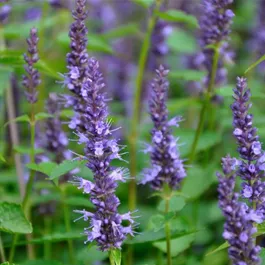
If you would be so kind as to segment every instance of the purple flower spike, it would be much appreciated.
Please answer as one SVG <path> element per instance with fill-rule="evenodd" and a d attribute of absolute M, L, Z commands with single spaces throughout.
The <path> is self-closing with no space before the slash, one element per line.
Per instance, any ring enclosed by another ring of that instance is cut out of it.
<path fill-rule="evenodd" d="M 66 84 L 69 90 L 71 90 L 75 95 L 80 96 L 81 87 L 87 78 L 87 66 L 88 62 L 87 45 L 87 35 L 88 31 L 85 25 L 85 21 L 87 17 L 87 12 L 85 7 L 86 3 L 86 0 L 76 0 L 76 8 L 72 14 L 75 21 L 71 24 L 69 35 L 71 42 L 70 46 L 71 48 L 71 52 L 67 54 L 67 59 L 68 67 L 69 71 L 66 78 Z"/>
<path fill-rule="evenodd" d="M 24 67 L 27 73 L 27 75 L 23 76 L 23 84 L 26 89 L 25 94 L 28 102 L 32 104 L 36 103 L 38 99 L 38 91 L 36 90 L 37 86 L 41 83 L 40 76 L 38 70 L 34 68 L 34 65 L 38 62 L 39 58 L 37 46 L 39 39 L 37 35 L 37 30 L 36 28 L 32 28 L 30 32 L 30 36 L 27 40 L 28 46 L 28 54 L 23 55 L 26 63 L 25 67 Z"/>
<path fill-rule="evenodd" d="M 105 96 L 103 89 L 105 85 L 99 67 L 99 62 L 91 57 L 88 64 L 88 69 L 89 77 L 81 88 L 80 93 L 83 102 L 86 107 L 83 111 L 78 113 L 80 120 L 87 121 L 83 125 L 85 130 L 81 133 L 76 127 L 76 134 L 79 138 L 78 143 L 85 143 L 85 157 L 88 159 L 87 166 L 93 173 L 94 177 L 94 182 L 82 179 L 77 177 L 72 183 L 80 189 L 83 189 L 85 194 L 90 194 L 90 199 L 96 208 L 94 213 L 89 213 L 85 211 L 79 211 L 86 222 L 88 219 L 91 225 L 85 229 L 85 234 L 88 242 L 96 241 L 100 250 L 105 251 L 115 248 L 120 248 L 123 242 L 128 234 L 133 235 L 133 227 L 134 222 L 130 213 L 122 215 L 118 213 L 119 200 L 115 193 L 119 181 L 124 181 L 128 173 L 126 169 L 120 168 L 116 168 L 110 165 L 113 159 L 122 159 L 119 153 L 124 148 L 119 145 L 117 140 L 112 137 L 111 123 L 108 120 L 108 111 L 106 103 L 108 100 Z M 130 224 L 124 227 L 123 220 Z"/>
<path fill-rule="evenodd" d="M 260 259 L 258 255 L 261 249 L 259 246 L 255 246 L 255 241 L 253 237 L 257 230 L 253 225 L 253 220 L 255 217 L 251 209 L 249 209 L 247 205 L 238 201 L 239 197 L 239 194 L 235 193 L 234 190 L 236 174 L 236 160 L 228 156 L 222 159 L 223 175 L 218 173 L 219 184 L 218 188 L 219 198 L 219 205 L 226 219 L 223 236 L 225 240 L 227 240 L 230 246 L 228 252 L 230 258 L 235 265 L 256 265 L 260 264 Z"/>
<path fill-rule="evenodd" d="M 233 134 L 237 141 L 239 154 L 241 158 L 241 163 L 238 172 L 238 174 L 244 182 L 242 185 L 242 196 L 247 199 L 254 205 L 257 212 L 262 215 L 263 219 L 265 219 L 265 209 L 264 205 L 265 197 L 265 182 L 262 180 L 264 175 L 265 163 L 265 155 L 257 133 L 257 129 L 253 125 L 253 116 L 249 112 L 249 108 L 251 107 L 250 98 L 250 91 L 247 87 L 247 80 L 244 78 L 238 78 L 236 87 L 234 90 L 234 102 L 231 106 L 233 114 L 233 122 L 234 130 Z"/>
<path fill-rule="evenodd" d="M 147 152 L 150 152 L 152 167 L 149 169 L 145 169 L 143 173 L 144 177 L 141 184 L 144 184 L 150 182 L 152 188 L 156 190 L 161 190 L 166 183 L 173 189 L 179 188 L 180 183 L 186 176 L 186 172 L 178 150 L 177 139 L 174 138 L 171 127 L 174 126 L 178 127 L 178 122 L 182 119 L 178 117 L 168 121 L 168 110 L 166 104 L 168 93 L 168 88 L 169 84 L 167 80 L 167 76 L 169 71 L 162 66 L 161 65 L 157 71 L 156 69 L 156 77 L 152 83 L 151 94 L 149 105 L 150 113 L 154 126 L 151 132 L 152 136 L 152 146 L 148 146 Z"/>

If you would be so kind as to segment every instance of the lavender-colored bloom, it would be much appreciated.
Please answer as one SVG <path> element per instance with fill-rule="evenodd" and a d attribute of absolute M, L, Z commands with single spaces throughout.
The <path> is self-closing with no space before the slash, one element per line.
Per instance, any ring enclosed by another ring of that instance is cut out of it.
<path fill-rule="evenodd" d="M 28 8 L 25 13 L 24 18 L 27 21 L 31 21 L 38 20 L 40 19 L 42 15 L 42 11 L 41 8 L 37 7 L 31 7 L 33 8 Z"/>
<path fill-rule="evenodd" d="M 37 35 L 37 30 L 36 28 L 32 28 L 30 32 L 30 36 L 27 40 L 28 46 L 28 54 L 23 55 L 26 63 L 25 67 L 24 67 L 27 73 L 27 75 L 23 76 L 23 84 L 26 89 L 25 94 L 28 102 L 32 104 L 36 103 L 38 99 L 38 95 L 37 86 L 41 83 L 39 71 L 33 67 L 38 62 L 39 58 L 37 46 L 39 39 Z"/>
<path fill-rule="evenodd" d="M 173 138 L 171 126 L 178 127 L 181 119 L 182 118 L 178 117 L 168 121 L 168 112 L 166 104 L 168 93 L 168 88 L 169 84 L 167 80 L 167 76 L 169 71 L 162 66 L 156 71 L 156 76 L 152 84 L 150 101 L 149 104 L 150 114 L 155 127 L 151 130 L 152 140 L 152 146 L 148 146 L 146 152 L 150 153 L 152 167 L 148 169 L 144 170 L 144 178 L 142 181 L 143 184 L 150 182 L 152 188 L 156 190 L 162 189 L 165 184 L 168 184 L 170 188 L 175 189 L 179 188 L 180 183 L 186 175 L 185 169 L 178 150 L 177 139 Z"/>
<path fill-rule="evenodd" d="M 265 162 L 265 154 L 262 149 L 262 147 L 257 134 L 257 129 L 253 125 L 253 116 L 248 112 L 251 105 L 249 101 L 250 99 L 250 91 L 247 87 L 247 80 L 244 78 L 238 78 L 236 87 L 234 90 L 234 102 L 231 106 L 233 117 L 234 135 L 237 140 L 238 149 L 242 162 L 238 170 L 238 174 L 244 182 L 242 188 L 242 195 L 255 205 L 256 210 L 265 217 L 265 210 L 264 206 L 265 196 L 265 182 L 261 181 L 264 176 Z"/>
<path fill-rule="evenodd" d="M 221 209 L 226 220 L 224 227 L 224 231 L 223 236 L 225 240 L 227 240 L 230 246 L 228 251 L 230 259 L 231 259 L 234 265 L 256 265 L 260 264 L 260 259 L 258 255 L 261 249 L 259 246 L 255 246 L 254 233 L 258 230 L 253 225 L 255 217 L 246 204 L 238 201 L 239 197 L 239 194 L 235 193 L 234 190 L 236 174 L 237 160 L 228 156 L 222 159 L 223 175 L 219 173 L 217 174 L 219 181 L 218 191 L 219 195 L 219 206 Z"/>
<path fill-rule="evenodd" d="M 189 90 L 193 91 L 195 88 L 195 94 L 203 92 L 204 88 L 209 86 L 210 79 L 212 74 L 213 66 L 213 62 L 214 50 L 210 47 L 207 46 L 211 45 L 218 46 L 219 51 L 220 55 L 219 57 L 217 69 L 215 77 L 215 87 L 223 85 L 227 82 L 227 71 L 223 64 L 226 62 L 230 63 L 234 57 L 234 53 L 229 50 L 228 40 L 233 17 L 235 16 L 232 10 L 228 9 L 228 5 L 232 4 L 234 0 L 203 0 L 202 9 L 202 14 L 200 18 L 199 17 L 200 31 L 199 43 L 202 51 L 198 55 L 189 57 L 187 65 L 192 69 L 197 70 L 207 70 L 207 76 L 203 81 L 203 85 L 192 82 L 189 83 Z"/>
<path fill-rule="evenodd" d="M 0 23 L 2 24 L 6 24 L 8 21 L 8 19 L 12 9 L 11 5 L 6 4 L 6 5 L 1 6 L 0 11 Z"/>
<path fill-rule="evenodd" d="M 90 226 L 84 230 L 87 237 L 87 242 L 96 241 L 101 251 L 107 251 L 113 248 L 120 248 L 127 235 L 133 233 L 131 214 L 120 215 L 117 210 L 120 202 L 115 193 L 119 181 L 124 181 L 128 170 L 120 168 L 116 168 L 110 165 L 113 159 L 122 159 L 119 153 L 122 148 L 119 144 L 117 140 L 112 138 L 111 124 L 108 120 L 107 98 L 103 92 L 104 84 L 101 72 L 99 70 L 99 62 L 92 58 L 89 60 L 88 69 L 89 77 L 83 85 L 81 89 L 81 94 L 86 107 L 83 113 L 79 113 L 87 122 L 85 125 L 86 130 L 82 132 L 76 130 L 76 133 L 79 137 L 79 143 L 85 143 L 85 157 L 88 159 L 87 166 L 93 173 L 94 177 L 94 183 L 80 178 L 75 178 L 74 184 L 83 189 L 85 194 L 90 193 L 90 199 L 96 208 L 95 213 L 84 211 L 76 211 L 81 213 L 85 221 L 90 220 Z M 129 221 L 129 226 L 123 226 L 123 220 Z"/>
<path fill-rule="evenodd" d="M 265 21 L 264 17 L 265 7 L 265 0 L 258 0 L 257 3 L 257 21 L 255 27 L 256 28 L 252 30 L 253 34 L 253 37 L 250 44 L 251 46 L 250 48 L 252 51 L 253 49 L 256 54 L 257 58 L 259 58 L 265 54 L 265 48 L 264 50 L 265 44 Z M 258 66 L 258 70 L 262 73 L 264 72 L 265 66 L 264 62 L 263 62 Z"/>

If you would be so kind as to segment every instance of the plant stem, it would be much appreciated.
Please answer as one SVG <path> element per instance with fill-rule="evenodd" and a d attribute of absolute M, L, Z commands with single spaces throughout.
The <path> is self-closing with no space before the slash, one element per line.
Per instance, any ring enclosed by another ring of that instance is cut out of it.
<path fill-rule="evenodd" d="M 111 253 L 110 251 L 109 254 L 110 265 L 115 265 L 115 262 Z"/>
<path fill-rule="evenodd" d="M 44 219 L 44 225 L 45 235 L 49 235 L 51 232 L 51 226 L 52 222 L 50 221 L 52 221 L 50 217 L 49 216 L 45 216 Z M 46 260 L 49 260 L 51 257 L 51 242 L 49 241 L 45 242 L 44 243 L 44 256 Z"/>
<path fill-rule="evenodd" d="M 0 235 L 0 252 L 1 260 L 0 258 L 1 263 L 4 263 L 6 260 L 6 258 L 4 249 L 2 241 L 1 234 Z"/>
<path fill-rule="evenodd" d="M 165 227 L 166 240 L 167 254 L 167 265 L 172 265 L 171 252 L 171 239 L 170 226 L 169 222 L 166 222 Z M 165 200 L 165 213 L 166 215 L 169 211 L 169 200 L 167 197 Z"/>
<path fill-rule="evenodd" d="M 131 211 L 135 210 L 136 206 L 137 196 L 136 180 L 137 170 L 137 150 L 138 128 L 140 120 L 140 110 L 142 89 L 145 69 L 147 61 L 150 45 L 151 36 L 156 23 L 157 18 L 156 11 L 159 10 L 163 1 L 157 0 L 156 3 L 155 9 L 153 13 L 148 22 L 148 26 L 142 46 L 138 63 L 138 71 L 136 79 L 136 89 L 134 101 L 133 114 L 131 126 L 131 130 L 130 134 L 128 138 L 130 154 L 130 171 L 131 179 L 129 183 L 128 200 L 130 212 Z M 127 265 L 133 265 L 133 247 L 129 245 L 128 252 Z"/>
<path fill-rule="evenodd" d="M 219 55 L 219 44 L 217 44 L 214 50 L 212 70 L 210 74 L 210 80 L 205 96 L 202 108 L 201 109 L 199 117 L 199 121 L 197 127 L 194 140 L 193 141 L 191 150 L 189 158 L 189 161 L 190 165 L 193 161 L 196 153 L 196 150 L 202 130 L 204 126 L 205 116 L 206 113 L 212 97 L 215 84 L 216 75 L 218 66 Z"/>
<path fill-rule="evenodd" d="M 18 234 L 15 234 L 13 238 L 10 251 L 9 255 L 9 259 L 8 259 L 11 264 L 13 261 L 16 248 L 16 244 L 18 240 L 19 237 Z"/>
<path fill-rule="evenodd" d="M 65 203 L 66 197 L 64 191 L 61 189 L 60 188 L 61 192 L 63 205 L 64 221 L 66 230 L 68 233 L 71 232 L 70 214 L 68 205 Z M 76 264 L 75 263 L 75 257 L 74 252 L 73 241 L 71 239 L 67 239 L 68 246 L 69 252 L 69 258 L 72 265 Z"/>

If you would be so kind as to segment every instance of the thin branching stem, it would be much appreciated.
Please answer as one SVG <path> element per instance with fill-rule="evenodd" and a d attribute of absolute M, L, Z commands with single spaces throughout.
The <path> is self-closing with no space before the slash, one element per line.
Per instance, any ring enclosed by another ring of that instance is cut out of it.
<path fill-rule="evenodd" d="M 189 158 L 189 162 L 191 165 L 194 160 L 198 143 L 204 126 L 205 118 L 208 109 L 209 103 L 210 105 L 212 95 L 213 95 L 217 70 L 218 68 L 218 62 L 220 54 L 219 53 L 219 45 L 218 43 L 214 49 L 213 62 L 212 68 L 209 85 L 208 86 L 202 106 L 199 117 L 199 121 L 196 130 L 195 136 L 193 141 L 191 150 Z"/>

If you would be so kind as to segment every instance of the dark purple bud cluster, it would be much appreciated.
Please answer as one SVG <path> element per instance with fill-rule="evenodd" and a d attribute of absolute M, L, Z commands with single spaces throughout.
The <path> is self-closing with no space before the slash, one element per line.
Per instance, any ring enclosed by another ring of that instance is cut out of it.
<path fill-rule="evenodd" d="M 87 77 L 87 66 L 89 57 L 87 53 L 87 35 L 88 31 L 85 24 L 85 21 L 87 17 L 87 13 L 85 5 L 86 5 L 86 0 L 76 0 L 76 8 L 72 14 L 75 21 L 72 24 L 70 28 L 69 35 L 71 42 L 70 46 L 71 48 L 71 52 L 67 54 L 67 61 L 69 72 L 66 77 L 67 77 L 65 81 L 68 88 L 71 91 L 78 97 L 80 97 L 81 90 L 82 84 L 86 81 Z"/>
<path fill-rule="evenodd" d="M 110 165 L 113 159 L 122 159 L 119 153 L 123 148 L 119 145 L 117 140 L 112 137 L 111 123 L 108 119 L 108 111 L 106 103 L 108 100 L 103 92 L 104 84 L 101 72 L 99 70 L 99 62 L 92 58 L 89 60 L 88 69 L 89 77 L 82 87 L 80 92 L 86 107 L 84 112 L 79 114 L 85 117 L 86 122 L 85 127 L 85 131 L 81 132 L 76 130 L 79 139 L 78 143 L 85 143 L 85 156 L 88 161 L 86 166 L 93 172 L 94 178 L 94 182 L 89 181 L 78 177 L 75 178 L 74 184 L 83 189 L 85 194 L 90 194 L 90 199 L 96 208 L 95 213 L 88 212 L 84 210 L 75 212 L 81 213 L 85 221 L 90 220 L 90 226 L 84 230 L 87 237 L 87 242 L 96 241 L 101 251 L 107 251 L 114 248 L 120 248 L 123 242 L 128 234 L 133 235 L 133 230 L 132 226 L 134 222 L 130 213 L 120 215 L 117 209 L 120 203 L 115 193 L 119 181 L 124 182 L 128 171 L 123 168 L 116 168 Z M 127 221 L 130 225 L 124 226 L 123 221 Z"/>
<path fill-rule="evenodd" d="M 48 98 L 46 104 L 46 109 L 49 114 L 53 115 L 53 117 L 47 119 L 45 124 L 46 138 L 46 144 L 45 148 L 49 153 L 54 155 L 53 161 L 57 163 L 61 163 L 65 160 L 69 160 L 72 159 L 72 153 L 68 150 L 68 146 L 69 142 L 67 136 L 62 127 L 62 123 L 60 117 L 61 110 L 60 106 L 58 102 L 58 97 L 55 93 L 51 93 Z M 64 177 L 65 181 L 70 175 Z"/>
<path fill-rule="evenodd" d="M 223 175 L 218 173 L 219 184 L 218 188 L 219 198 L 219 205 L 226 219 L 223 236 L 228 242 L 230 246 L 228 252 L 231 259 L 234 265 L 256 265 L 260 264 L 260 259 L 258 255 L 261 249 L 260 247 L 255 245 L 254 233 L 258 231 L 253 225 L 256 219 L 256 215 L 254 211 L 250 209 L 245 203 L 239 202 L 239 194 L 234 192 L 236 172 L 239 163 L 236 159 L 228 156 L 222 159 Z"/>
<path fill-rule="evenodd" d="M 156 76 L 152 84 L 150 100 L 149 104 L 150 114 L 155 127 L 151 130 L 152 140 L 152 145 L 147 147 L 145 151 L 146 153 L 150 153 L 152 167 L 143 171 L 144 177 L 142 181 L 143 184 L 150 182 L 152 188 L 156 190 L 161 190 L 165 184 L 168 184 L 171 189 L 178 189 L 181 181 L 186 177 L 186 172 L 178 150 L 177 139 L 173 136 L 171 127 L 179 127 L 180 117 L 176 117 L 168 121 L 168 110 L 166 105 L 168 94 L 168 89 L 169 85 L 167 77 L 169 71 L 162 66 L 161 65 L 157 71 L 156 69 Z"/>
<path fill-rule="evenodd" d="M 64 77 L 64 83 L 68 88 L 74 95 L 72 96 L 65 96 L 66 100 L 66 106 L 73 108 L 76 114 L 71 121 L 69 126 L 72 130 L 78 128 L 79 132 L 85 130 L 83 126 L 86 122 L 85 120 L 81 120 L 81 116 L 79 114 L 84 112 L 85 108 L 83 100 L 81 93 L 81 89 L 83 85 L 87 80 L 88 76 L 88 63 L 89 57 L 87 51 L 87 35 L 88 31 L 85 24 L 85 21 L 87 17 L 86 4 L 86 0 L 76 0 L 76 8 L 72 14 L 75 21 L 72 24 L 70 28 L 69 35 L 71 42 L 70 46 L 71 48 L 71 52 L 67 54 L 67 67 L 69 71 Z"/>
<path fill-rule="evenodd" d="M 265 154 L 263 150 L 257 134 L 257 129 L 253 125 L 253 116 L 248 112 L 251 105 L 249 102 L 250 98 L 250 91 L 247 87 L 247 80 L 244 78 L 238 78 L 236 87 L 234 90 L 234 102 L 231 106 L 233 114 L 233 122 L 234 130 L 233 134 L 237 140 L 238 149 L 241 159 L 241 164 L 238 171 L 238 174 L 244 182 L 242 192 L 242 196 L 250 201 L 260 217 L 264 220 L 265 218 L 265 207 L 264 209 L 265 194 L 264 190 L 265 184 L 262 180 L 264 176 L 265 164 Z"/>
<path fill-rule="evenodd" d="M 148 60 L 149 68 L 152 72 L 153 71 L 158 68 L 161 63 L 161 58 L 168 54 L 169 50 L 169 48 L 166 42 L 167 38 L 170 34 L 172 31 L 172 27 L 166 22 L 162 20 L 158 20 L 155 26 L 152 34 L 151 43 L 152 43 L 150 51 L 149 62 Z"/>
<path fill-rule="evenodd" d="M 27 73 L 27 75 L 23 76 L 23 84 L 26 89 L 25 94 L 28 102 L 32 104 L 36 103 L 38 99 L 38 95 L 37 86 L 41 83 L 39 71 L 33 67 L 38 62 L 39 58 L 37 46 L 39 39 L 37 35 L 37 30 L 36 28 L 32 28 L 30 32 L 30 36 L 27 40 L 28 46 L 28 54 L 23 55 L 26 63 L 28 63 L 24 67 Z"/>

